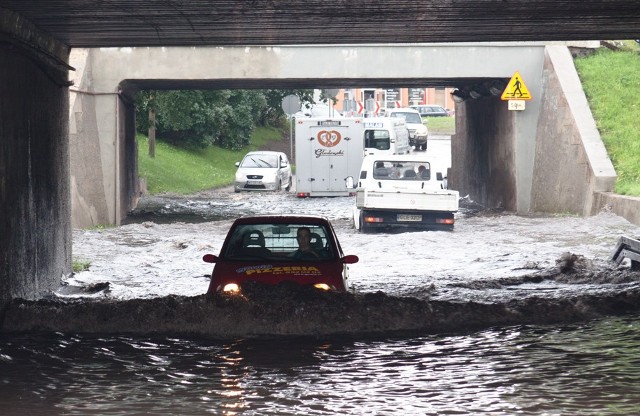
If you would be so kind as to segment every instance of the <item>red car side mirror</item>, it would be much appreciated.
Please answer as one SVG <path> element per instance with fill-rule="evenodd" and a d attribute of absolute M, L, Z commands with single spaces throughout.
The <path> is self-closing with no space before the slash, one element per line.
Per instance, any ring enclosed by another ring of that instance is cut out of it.
<path fill-rule="evenodd" d="M 216 255 L 210 254 L 205 254 L 203 257 L 203 261 L 209 263 L 216 263 L 218 258 Z"/>

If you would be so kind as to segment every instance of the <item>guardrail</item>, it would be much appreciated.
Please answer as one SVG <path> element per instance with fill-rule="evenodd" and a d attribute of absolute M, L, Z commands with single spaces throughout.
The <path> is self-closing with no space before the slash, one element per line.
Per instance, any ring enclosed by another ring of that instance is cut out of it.
<path fill-rule="evenodd" d="M 627 237 L 620 237 L 619 241 L 617 245 L 611 260 L 615 262 L 619 265 L 625 258 L 629 258 L 631 261 L 631 270 L 640 270 L 640 241 Z"/>

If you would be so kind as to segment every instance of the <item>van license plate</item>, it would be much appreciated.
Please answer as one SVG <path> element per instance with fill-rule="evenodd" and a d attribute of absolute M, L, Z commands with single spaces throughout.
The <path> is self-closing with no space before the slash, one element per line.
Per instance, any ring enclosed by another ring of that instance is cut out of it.
<path fill-rule="evenodd" d="M 420 215 L 416 215 L 398 214 L 397 219 L 398 222 L 421 222 L 422 220 L 422 216 Z"/>

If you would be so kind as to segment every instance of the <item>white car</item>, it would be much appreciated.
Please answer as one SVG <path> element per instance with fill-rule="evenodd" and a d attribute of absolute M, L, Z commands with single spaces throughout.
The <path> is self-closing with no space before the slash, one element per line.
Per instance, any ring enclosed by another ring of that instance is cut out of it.
<path fill-rule="evenodd" d="M 235 164 L 238 168 L 235 175 L 234 190 L 236 192 L 254 190 L 260 190 L 279 191 L 284 188 L 287 192 L 291 187 L 292 181 L 292 175 L 290 165 L 286 154 L 282 152 L 268 151 L 254 151 L 246 154 L 242 161 Z"/>
<path fill-rule="evenodd" d="M 410 146 L 414 146 L 416 150 L 426 150 L 427 146 L 428 132 L 427 126 L 423 124 L 423 123 L 420 113 L 416 110 L 412 108 L 396 108 L 392 109 L 387 109 L 384 115 L 388 117 L 399 117 L 404 118 L 409 132 L 409 142 Z"/>

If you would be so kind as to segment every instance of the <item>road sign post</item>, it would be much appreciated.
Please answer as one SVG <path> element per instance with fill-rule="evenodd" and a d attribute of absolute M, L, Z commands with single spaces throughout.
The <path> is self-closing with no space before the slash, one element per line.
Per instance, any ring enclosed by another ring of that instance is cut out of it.
<path fill-rule="evenodd" d="M 284 96 L 281 106 L 284 112 L 289 116 L 290 122 L 290 163 L 293 163 L 294 159 L 293 146 L 293 123 L 294 119 L 293 115 L 300 110 L 300 101 L 298 95 L 289 95 L 285 97 Z"/>

